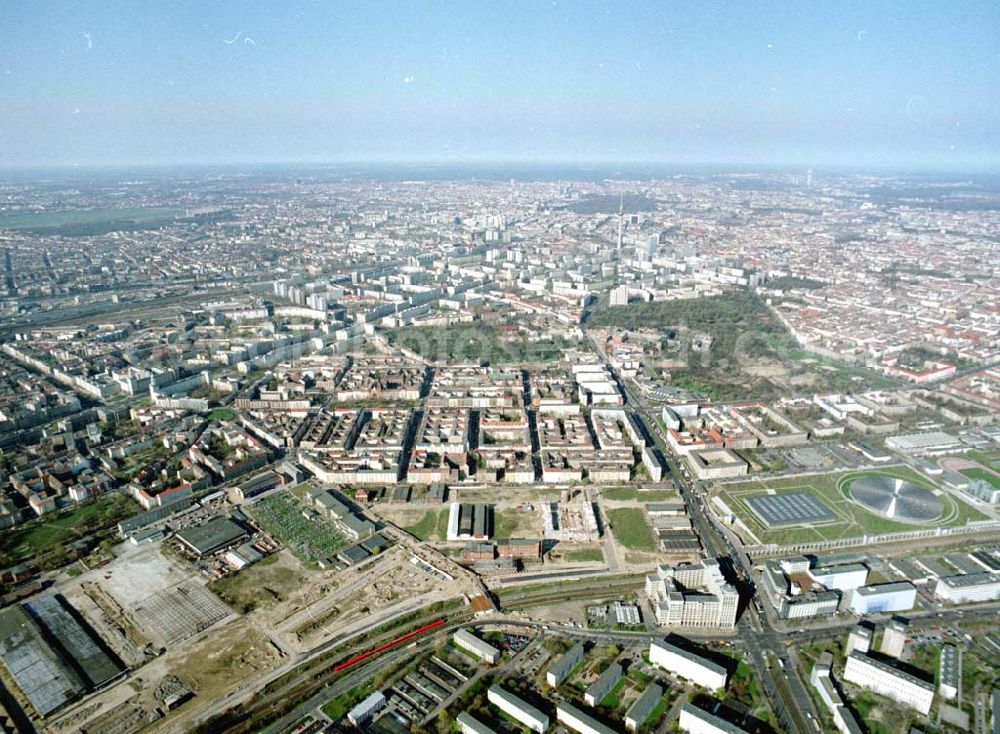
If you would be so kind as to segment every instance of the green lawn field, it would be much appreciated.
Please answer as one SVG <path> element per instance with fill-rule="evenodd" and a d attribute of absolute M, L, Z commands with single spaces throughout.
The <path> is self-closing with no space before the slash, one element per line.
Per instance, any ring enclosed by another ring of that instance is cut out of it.
<path fill-rule="evenodd" d="M 567 551 L 563 553 L 563 559 L 567 562 L 601 562 L 604 558 L 603 550 L 598 546 L 593 548 L 584 548 L 577 550 Z"/>
<path fill-rule="evenodd" d="M 216 408 L 209 412 L 207 419 L 211 421 L 217 420 L 220 421 L 234 421 L 238 415 L 235 412 L 227 408 Z"/>
<path fill-rule="evenodd" d="M 90 533 L 112 526 L 119 521 L 140 511 L 138 504 L 124 494 L 115 492 L 103 496 L 94 501 L 85 503 L 63 512 L 50 514 L 19 528 L 6 530 L 0 536 L 0 558 L 5 563 L 13 563 L 26 558 L 36 557 L 50 551 L 54 546 L 71 542 L 84 537 Z"/>
<path fill-rule="evenodd" d="M 670 490 L 654 490 L 638 491 L 636 487 L 622 486 L 602 490 L 603 497 L 608 500 L 619 501 L 637 500 L 641 502 L 656 502 L 669 500 L 678 498 L 678 494 L 674 491 Z"/>
<path fill-rule="evenodd" d="M 655 552 L 657 548 L 652 532 L 641 509 L 633 508 L 617 508 L 606 510 L 607 518 L 613 529 L 615 539 L 627 549 L 640 551 Z"/>
<path fill-rule="evenodd" d="M 165 223 L 184 216 L 185 212 L 182 208 L 162 207 L 127 207 L 125 208 L 103 208 L 38 212 L 10 213 L 0 215 L 0 229 L 20 229 L 35 230 L 56 229 L 70 227 L 90 227 L 116 223 L 143 225 L 157 223 Z"/>
<path fill-rule="evenodd" d="M 433 535 L 439 539 L 445 539 L 447 532 L 447 526 L 449 511 L 445 509 L 429 511 L 416 523 L 402 528 L 420 540 L 425 541 L 429 539 Z"/>

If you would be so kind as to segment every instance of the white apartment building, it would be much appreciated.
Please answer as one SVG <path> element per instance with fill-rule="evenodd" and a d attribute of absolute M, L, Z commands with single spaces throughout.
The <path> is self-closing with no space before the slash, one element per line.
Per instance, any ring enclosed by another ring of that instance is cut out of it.
<path fill-rule="evenodd" d="M 348 712 L 347 717 L 350 722 L 356 726 L 360 726 L 372 719 L 376 713 L 385 708 L 387 704 L 387 700 L 384 694 L 379 691 L 375 691 L 355 706 Z"/>
<path fill-rule="evenodd" d="M 725 669 L 713 662 L 678 647 L 665 641 L 652 640 L 650 644 L 649 655 L 650 661 L 668 671 L 671 675 L 685 679 L 710 690 L 722 689 L 726 686 L 727 674 Z"/>
<path fill-rule="evenodd" d="M 1000 599 L 1000 574 L 987 572 L 940 577 L 934 591 L 935 595 L 945 601 L 956 604 L 989 601 Z"/>
<path fill-rule="evenodd" d="M 628 285 L 620 285 L 610 291 L 609 296 L 609 305 L 612 307 L 623 306 L 627 305 L 629 297 L 629 289 Z"/>
<path fill-rule="evenodd" d="M 691 734 L 746 734 L 745 730 L 715 715 L 696 707 L 689 703 L 685 703 L 681 709 L 679 720 L 680 729 Z"/>
<path fill-rule="evenodd" d="M 695 564 L 685 564 L 674 567 L 664 565 L 657 568 L 656 573 L 646 576 L 645 588 L 647 595 L 653 602 L 658 624 L 676 626 L 733 628 L 735 624 L 740 595 L 734 586 L 725 581 L 718 564 L 714 559 L 707 559 Z"/>
<path fill-rule="evenodd" d="M 954 645 L 947 644 L 942 646 L 939 657 L 938 694 L 948 700 L 955 700 L 961 687 L 962 669 L 962 649 Z"/>
<path fill-rule="evenodd" d="M 495 730 L 480 721 L 466 712 L 460 712 L 456 718 L 457 723 L 461 734 L 497 734 Z"/>
<path fill-rule="evenodd" d="M 640 697 L 634 701 L 626 713 L 624 719 L 627 731 L 638 731 L 650 717 L 663 698 L 663 688 L 655 683 L 650 683 Z"/>
<path fill-rule="evenodd" d="M 588 688 L 585 693 L 584 698 L 586 704 L 593 707 L 598 705 L 613 689 L 621 679 L 623 675 L 623 669 L 621 665 L 617 663 L 611 663 L 601 674 Z"/>
<path fill-rule="evenodd" d="M 617 734 L 614 730 L 601 723 L 571 704 L 564 702 L 558 702 L 556 709 L 556 715 L 557 721 L 567 728 L 580 734 Z"/>
<path fill-rule="evenodd" d="M 859 587 L 852 592 L 851 599 L 851 609 L 858 614 L 868 614 L 901 611 L 912 609 L 916 599 L 916 589 L 913 584 L 906 581 L 895 582 Z"/>
<path fill-rule="evenodd" d="M 871 646 L 873 635 L 871 629 L 862 626 L 858 626 L 849 633 L 846 645 L 845 655 L 849 655 L 856 650 L 863 653 L 869 652 Z"/>
<path fill-rule="evenodd" d="M 539 710 L 519 697 L 496 685 L 492 685 L 487 691 L 487 700 L 502 711 L 533 731 L 541 733 L 549 727 L 549 717 Z"/>
<path fill-rule="evenodd" d="M 832 654 L 824 653 L 814 667 L 809 678 L 810 682 L 817 691 L 821 699 L 826 706 L 840 734 L 863 734 L 863 730 L 852 711 L 845 705 L 831 675 Z"/>
<path fill-rule="evenodd" d="M 553 687 L 557 687 L 563 683 L 569 675 L 579 664 L 583 660 L 585 652 L 582 642 L 577 644 L 551 664 L 546 674 L 546 681 L 549 686 Z"/>
<path fill-rule="evenodd" d="M 459 648 L 467 651 L 490 664 L 495 664 L 500 660 L 501 652 L 496 648 L 472 634 L 464 629 L 458 629 L 453 636 L 453 641 Z"/>
<path fill-rule="evenodd" d="M 844 680 L 909 707 L 926 716 L 930 711 L 935 693 L 934 684 L 922 680 L 856 650 L 848 656 L 844 674 Z"/>
<path fill-rule="evenodd" d="M 907 624 L 899 619 L 894 619 L 889 621 L 885 628 L 880 646 L 879 652 L 883 655 L 897 659 L 901 658 L 906 647 L 907 635 Z M 868 650 L 863 650 L 860 652 L 868 652 Z"/>

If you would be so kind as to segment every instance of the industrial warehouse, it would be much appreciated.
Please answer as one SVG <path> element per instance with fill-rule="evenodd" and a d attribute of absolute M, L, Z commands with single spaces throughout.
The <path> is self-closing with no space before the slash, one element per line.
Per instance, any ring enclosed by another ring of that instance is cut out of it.
<path fill-rule="evenodd" d="M 101 642 L 82 621 L 65 599 L 57 596 L 41 596 L 28 603 L 0 610 L 0 659 L 39 715 L 45 717 L 82 695 L 107 684 L 123 672 L 121 664 L 106 652 Z"/>

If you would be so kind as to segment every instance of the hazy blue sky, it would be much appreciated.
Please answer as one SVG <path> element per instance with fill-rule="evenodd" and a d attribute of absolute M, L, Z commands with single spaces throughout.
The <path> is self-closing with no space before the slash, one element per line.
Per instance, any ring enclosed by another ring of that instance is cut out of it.
<path fill-rule="evenodd" d="M 313 2 L 302 0 L 265 2 L 153 1 L 52 2 L 7 0 L 0 5 L 0 165 L 50 164 L 481 159 L 825 164 L 1000 168 L 1000 2 L 710 2 L 571 2 L 564 0 L 501 2 Z"/>

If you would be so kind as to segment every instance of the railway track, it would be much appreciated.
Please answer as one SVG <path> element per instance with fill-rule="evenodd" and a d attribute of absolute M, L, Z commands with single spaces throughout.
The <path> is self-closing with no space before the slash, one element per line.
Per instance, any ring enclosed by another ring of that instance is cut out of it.
<path fill-rule="evenodd" d="M 501 609 L 518 608 L 543 605 L 548 603 L 578 599 L 595 599 L 599 597 L 611 597 L 634 592 L 641 583 L 641 576 L 632 580 L 615 584 L 605 584 L 576 589 L 557 589 L 547 588 L 542 591 L 515 594 L 510 592 L 496 594 Z"/>

